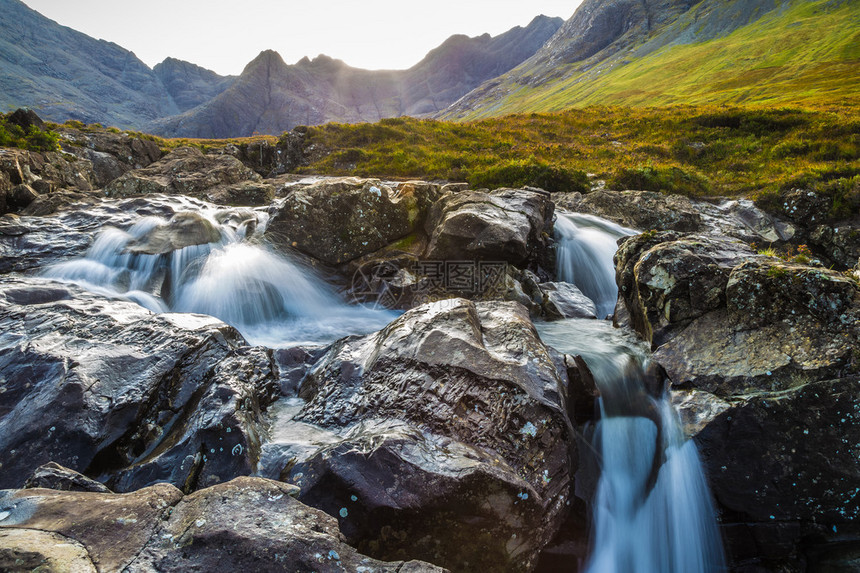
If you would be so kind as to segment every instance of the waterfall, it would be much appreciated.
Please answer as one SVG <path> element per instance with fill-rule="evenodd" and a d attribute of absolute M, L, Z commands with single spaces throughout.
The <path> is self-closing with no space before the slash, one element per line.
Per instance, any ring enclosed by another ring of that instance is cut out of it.
<path fill-rule="evenodd" d="M 592 503 L 593 525 L 590 556 L 584 570 L 590 573 L 716 573 L 725 569 L 725 560 L 710 493 L 694 442 L 684 438 L 677 414 L 665 396 L 648 384 L 649 348 L 628 331 L 614 328 L 606 321 L 570 319 L 536 325 L 543 341 L 564 353 L 582 356 L 592 373 L 601 395 L 599 402 L 600 416 L 591 433 L 590 442 L 600 465 L 600 475 Z M 560 239 L 558 278 L 573 281 L 605 311 L 610 300 L 614 306 L 617 293 L 612 262 L 616 239 L 631 231 L 592 216 L 560 214 L 556 224 L 556 236 Z"/>
<path fill-rule="evenodd" d="M 598 317 L 604 317 L 613 313 L 617 298 L 617 287 L 615 281 L 615 268 L 613 262 L 613 256 L 617 249 L 617 240 L 622 237 L 636 234 L 638 232 L 592 215 L 564 212 L 560 210 L 555 222 L 555 238 L 558 243 L 556 259 L 558 280 L 574 284 L 589 298 L 594 302 L 598 310 Z"/>
<path fill-rule="evenodd" d="M 140 252 L 137 247 L 159 229 L 170 228 L 171 221 L 156 217 L 145 217 L 125 231 L 110 227 L 102 229 L 84 257 L 53 265 L 45 270 L 43 276 L 76 283 L 100 294 L 132 301 L 154 312 L 188 312 L 212 315 L 237 328 L 250 343 L 276 348 L 306 343 L 325 343 L 349 334 L 365 333 L 380 329 L 395 317 L 396 313 L 348 305 L 311 269 L 247 237 L 250 228 L 261 231 L 266 225 L 266 213 L 250 213 L 255 218 L 239 222 L 222 216 L 223 224 L 218 222 L 219 213 L 215 210 L 198 214 L 221 235 L 219 241 L 185 246 L 161 253 Z"/>

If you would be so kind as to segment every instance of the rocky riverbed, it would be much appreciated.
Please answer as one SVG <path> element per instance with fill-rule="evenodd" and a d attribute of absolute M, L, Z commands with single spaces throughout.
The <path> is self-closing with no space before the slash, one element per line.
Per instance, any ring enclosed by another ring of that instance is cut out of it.
<path fill-rule="evenodd" d="M 860 288 L 851 271 L 860 255 L 856 221 L 824 226 L 813 218 L 827 207 L 801 189 L 788 194 L 793 219 L 765 213 L 744 199 L 706 202 L 639 191 L 551 194 L 535 188 L 482 190 L 435 182 L 286 176 L 274 150 L 176 150 L 164 156 L 149 141 L 122 134 L 65 130 L 62 154 L 0 149 L 0 401 L 0 569 L 14 571 L 299 571 L 577 571 L 586 567 L 594 490 L 600 466 L 586 437 L 600 403 L 595 362 L 557 350 L 539 336 L 535 322 L 606 319 L 584 284 L 558 266 L 565 239 L 560 219 L 580 214 L 619 231 L 614 264 L 617 304 L 610 316 L 617 328 L 650 346 L 649 396 L 668 396 L 699 451 L 713 495 L 731 571 L 849 571 L 860 558 Z M 803 240 L 811 255 L 786 259 L 759 254 L 761 245 L 797 245 Z"/>

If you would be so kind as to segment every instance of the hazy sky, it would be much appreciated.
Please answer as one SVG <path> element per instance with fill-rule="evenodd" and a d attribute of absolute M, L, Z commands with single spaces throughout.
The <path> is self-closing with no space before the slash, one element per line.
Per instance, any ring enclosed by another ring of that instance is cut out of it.
<path fill-rule="evenodd" d="M 410 67 L 452 34 L 480 35 L 486 32 L 496 35 L 518 25 L 525 26 L 538 14 L 569 18 L 582 0 L 495 0 L 491 1 L 439 0 L 412 2 L 405 0 L 300 0 L 153 0 L 128 2 L 123 0 L 23 0 L 27 5 L 53 20 L 94 37 L 114 42 L 132 51 L 150 67 L 170 56 L 193 62 L 222 74 L 237 74 L 263 49 L 275 49 L 289 63 L 323 53 L 342 60 L 353 66 L 371 69 L 400 69 Z"/>

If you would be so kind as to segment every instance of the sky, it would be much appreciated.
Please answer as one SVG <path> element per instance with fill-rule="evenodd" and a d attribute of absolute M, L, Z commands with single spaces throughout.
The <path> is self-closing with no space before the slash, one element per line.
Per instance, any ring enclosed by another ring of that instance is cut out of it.
<path fill-rule="evenodd" d="M 479 35 L 485 33 L 496 35 L 518 25 L 525 26 L 539 13 L 569 19 L 582 0 L 495 0 L 491 1 L 447 0 L 412 2 L 405 0 L 152 0 L 131 2 L 123 0 L 22 0 L 29 6 L 49 18 L 93 37 L 114 42 L 133 52 L 150 67 L 170 56 L 197 64 L 225 75 L 241 73 L 244 66 L 265 49 L 277 50 L 287 63 L 294 63 L 305 56 L 314 57 L 322 53 L 341 60 L 352 66 L 369 69 L 406 69 L 417 63 L 432 49 L 454 34 Z"/>

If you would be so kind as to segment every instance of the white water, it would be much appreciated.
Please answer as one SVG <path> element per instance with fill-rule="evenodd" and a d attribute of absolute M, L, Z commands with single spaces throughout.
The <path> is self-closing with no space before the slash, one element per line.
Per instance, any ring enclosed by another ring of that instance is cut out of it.
<path fill-rule="evenodd" d="M 311 270 L 256 242 L 245 240 L 245 227 L 234 228 L 217 224 L 212 213 L 200 213 L 221 231 L 221 242 L 186 247 L 163 255 L 134 254 L 127 251 L 128 245 L 168 221 L 157 217 L 145 217 L 126 231 L 113 228 L 103 228 L 84 258 L 53 265 L 44 272 L 44 276 L 76 283 L 101 294 L 132 301 L 154 312 L 188 312 L 212 315 L 237 328 L 250 343 L 276 348 L 306 343 L 325 343 L 350 334 L 366 333 L 380 329 L 395 317 L 396 313 L 348 305 L 337 296 L 330 287 Z M 266 224 L 263 214 L 256 227 L 261 231 Z"/>
<path fill-rule="evenodd" d="M 536 325 L 543 340 L 563 353 L 581 355 L 591 370 L 600 392 L 600 418 L 595 426 L 591 443 L 600 463 L 600 477 L 592 504 L 593 524 L 590 556 L 585 568 L 586 573 L 716 573 L 725 569 L 723 550 L 709 489 L 694 442 L 684 439 L 676 412 L 665 397 L 655 398 L 648 394 L 645 383 L 649 349 L 628 332 L 614 328 L 606 321 L 571 319 Z M 562 242 L 558 264 L 560 278 L 573 281 L 605 311 L 610 302 L 614 306 L 617 294 L 612 257 L 616 249 L 615 240 L 630 231 L 594 217 L 560 213 L 555 232 Z"/>
<path fill-rule="evenodd" d="M 598 317 L 602 318 L 613 313 L 617 298 L 617 292 L 613 256 L 617 249 L 617 240 L 622 237 L 637 234 L 635 230 L 629 229 L 592 215 L 565 212 L 559 211 L 555 223 L 555 237 L 558 243 L 556 259 L 558 280 L 574 284 L 588 297 L 594 302 L 598 310 Z"/>

